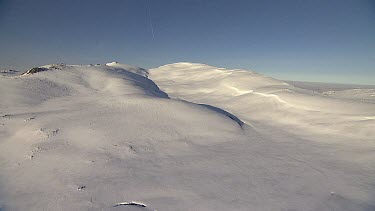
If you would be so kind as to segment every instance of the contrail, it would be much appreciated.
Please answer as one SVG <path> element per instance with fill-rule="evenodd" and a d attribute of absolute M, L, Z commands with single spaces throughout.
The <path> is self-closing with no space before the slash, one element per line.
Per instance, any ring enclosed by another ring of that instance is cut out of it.
<path fill-rule="evenodd" d="M 148 15 L 150 26 L 153 39 L 154 39 L 154 30 L 151 18 L 151 13 L 150 9 L 149 0 L 147 0 Z"/>

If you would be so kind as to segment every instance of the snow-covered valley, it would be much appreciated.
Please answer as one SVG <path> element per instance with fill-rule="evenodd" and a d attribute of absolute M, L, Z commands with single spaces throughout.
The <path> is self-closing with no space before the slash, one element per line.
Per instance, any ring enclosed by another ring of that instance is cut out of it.
<path fill-rule="evenodd" d="M 221 210 L 375 210 L 375 89 L 350 89 L 320 92 L 301 88 L 248 70 L 231 70 L 193 63 L 175 63 L 148 70 L 119 63 L 110 63 L 103 65 L 47 65 L 21 75 L 7 73 L 0 76 L 0 210 Z"/>

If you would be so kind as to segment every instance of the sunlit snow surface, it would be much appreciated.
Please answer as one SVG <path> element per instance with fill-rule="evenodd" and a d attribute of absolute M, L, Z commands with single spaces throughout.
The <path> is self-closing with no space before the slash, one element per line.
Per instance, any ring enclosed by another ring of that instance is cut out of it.
<path fill-rule="evenodd" d="M 0 210 L 220 210 L 375 210 L 375 107 L 372 89 L 343 90 L 338 93 L 320 92 L 300 88 L 250 71 L 219 68 L 201 64 L 185 63 L 172 64 L 149 70 L 117 63 L 109 63 L 105 65 L 50 65 L 42 67 L 44 71 L 24 75 L 6 74 L 0 77 Z"/>

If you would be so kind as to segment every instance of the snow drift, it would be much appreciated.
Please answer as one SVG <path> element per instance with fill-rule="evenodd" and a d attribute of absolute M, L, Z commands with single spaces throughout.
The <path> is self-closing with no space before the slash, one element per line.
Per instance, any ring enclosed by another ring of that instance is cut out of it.
<path fill-rule="evenodd" d="M 375 183 L 374 144 L 374 104 L 353 99 L 339 99 L 297 88 L 286 83 L 253 72 L 241 70 L 228 70 L 201 64 L 185 63 L 172 64 L 149 70 L 114 62 L 103 65 L 49 65 L 37 68 L 22 75 L 0 76 L 0 210 L 374 210 Z"/>
<path fill-rule="evenodd" d="M 356 140 L 374 140 L 375 134 L 375 122 L 371 121 L 362 122 L 366 117 L 375 115 L 375 107 L 371 100 L 375 99 L 375 89 L 362 89 L 334 92 L 337 99 L 328 96 L 327 92 L 320 94 L 309 90 L 301 89 L 281 81 L 270 78 L 251 71 L 241 70 L 230 70 L 210 66 L 202 64 L 190 63 L 185 62 L 166 65 L 151 70 L 151 77 L 162 89 L 172 97 L 198 103 L 204 103 L 222 108 L 232 113 L 244 121 L 258 126 L 259 130 L 274 127 L 309 139 L 313 139 L 322 134 L 326 139 L 331 136 L 331 141 Z"/>

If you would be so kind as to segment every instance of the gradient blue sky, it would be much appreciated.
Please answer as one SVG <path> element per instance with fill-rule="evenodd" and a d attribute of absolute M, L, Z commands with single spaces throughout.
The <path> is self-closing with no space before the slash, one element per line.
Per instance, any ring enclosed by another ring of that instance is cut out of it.
<path fill-rule="evenodd" d="M 74 0 L 0 0 L 0 69 L 14 68 L 24 70 L 31 67 L 52 63 L 84 64 L 117 61 L 147 68 L 155 67 L 172 62 L 186 61 L 204 63 L 220 67 L 251 69 L 267 75 L 282 79 L 342 83 L 375 84 L 375 0 L 277 0 L 272 1 L 262 0 L 257 1 L 245 0 Z"/>

